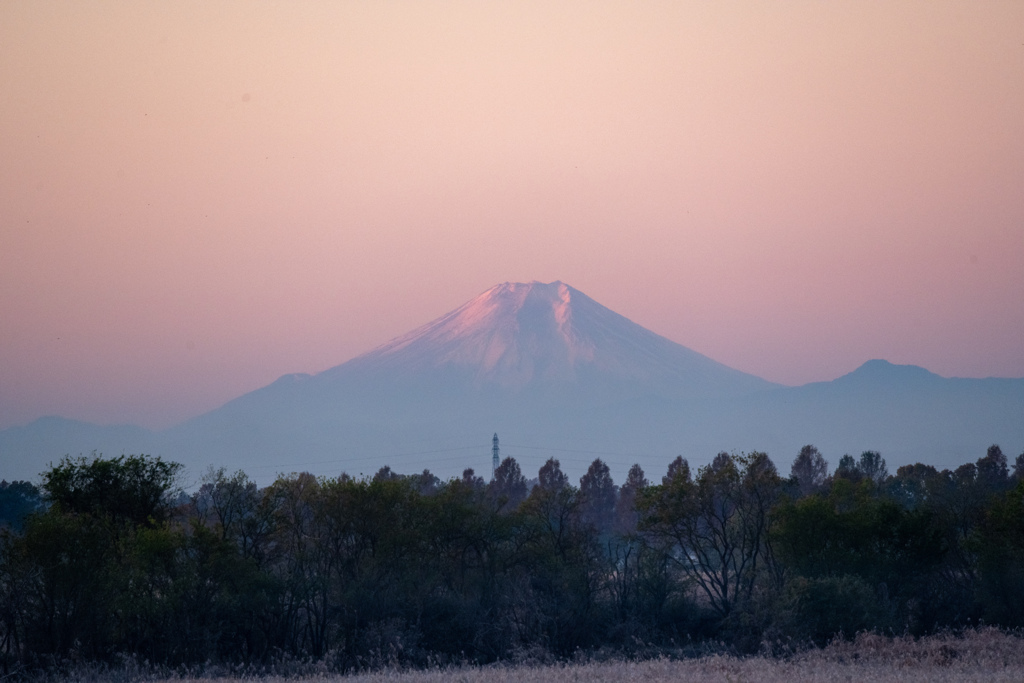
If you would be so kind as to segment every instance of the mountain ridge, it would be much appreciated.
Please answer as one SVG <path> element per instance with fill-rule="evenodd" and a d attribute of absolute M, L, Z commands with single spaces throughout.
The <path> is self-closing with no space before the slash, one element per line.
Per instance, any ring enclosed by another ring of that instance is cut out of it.
<path fill-rule="evenodd" d="M 320 381 L 349 372 L 376 372 L 395 369 L 412 374 L 443 368 L 457 368 L 470 372 L 476 386 L 492 384 L 508 389 L 521 389 L 539 381 L 569 383 L 595 371 L 622 380 L 661 383 L 666 375 L 678 381 L 696 383 L 701 391 L 746 393 L 781 386 L 729 367 L 643 328 L 562 282 L 502 283 L 489 289 L 459 307 L 352 360 L 316 375 Z"/>
<path fill-rule="evenodd" d="M 551 454 L 563 459 L 567 471 L 585 464 L 571 460 L 573 453 L 608 453 L 600 444 L 620 444 L 623 462 L 608 462 L 624 472 L 634 458 L 653 474 L 681 453 L 697 466 L 719 451 L 766 450 L 782 469 L 803 444 L 814 443 L 834 462 L 843 451 L 880 450 L 893 466 L 919 460 L 941 466 L 973 460 L 992 442 L 1002 443 L 1008 452 L 1024 447 L 1024 379 L 944 378 L 918 366 L 896 365 L 876 358 L 831 381 L 788 387 L 736 370 L 641 327 L 564 282 L 499 283 L 451 311 L 350 360 L 316 374 L 292 373 L 162 432 L 44 421 L 0 432 L 0 461 L 11 471 L 3 477 L 35 476 L 48 461 L 95 450 L 117 456 L 120 448 L 151 453 L 186 463 L 196 475 L 211 465 L 265 472 L 322 467 L 325 474 L 371 462 L 407 470 L 429 467 L 442 476 L 458 474 L 465 465 L 487 470 L 491 435 L 495 431 L 532 450 L 513 452 L 528 472 Z"/>

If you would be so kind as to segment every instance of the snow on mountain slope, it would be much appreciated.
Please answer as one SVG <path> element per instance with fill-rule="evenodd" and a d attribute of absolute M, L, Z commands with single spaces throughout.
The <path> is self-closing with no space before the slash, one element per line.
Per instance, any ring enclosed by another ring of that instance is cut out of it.
<path fill-rule="evenodd" d="M 352 373 L 408 377 L 445 368 L 461 370 L 478 386 L 495 386 L 507 390 L 517 390 L 541 384 L 592 383 L 600 378 L 617 383 L 645 384 L 653 394 L 677 397 L 740 395 L 774 387 L 771 383 L 730 368 L 641 327 L 558 280 L 551 283 L 504 283 L 493 287 L 453 311 L 350 362 L 322 373 L 326 379 Z"/>

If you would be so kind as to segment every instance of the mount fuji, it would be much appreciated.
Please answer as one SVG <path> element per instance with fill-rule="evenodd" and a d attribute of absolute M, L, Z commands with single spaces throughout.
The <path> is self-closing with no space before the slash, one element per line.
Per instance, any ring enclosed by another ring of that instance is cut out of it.
<path fill-rule="evenodd" d="M 550 456 L 559 458 L 568 472 L 581 471 L 597 456 L 621 474 L 636 461 L 653 477 L 678 453 L 699 465 L 721 450 L 767 450 L 783 471 L 803 443 L 815 443 L 834 464 L 843 453 L 879 449 L 892 465 L 920 460 L 943 468 L 976 459 L 995 441 L 1009 453 L 1024 447 L 1024 379 L 946 379 L 920 368 L 873 361 L 834 381 L 787 388 L 728 367 L 639 326 L 562 282 L 499 284 L 447 314 L 350 361 L 315 375 L 288 374 L 215 410 L 158 434 L 128 427 L 104 428 L 51 418 L 0 433 L 0 463 L 32 472 L 0 472 L 5 478 L 28 478 L 63 455 L 100 450 L 108 455 L 142 450 L 185 463 L 196 477 L 209 465 L 244 470 L 263 484 L 279 472 L 307 470 L 317 474 L 369 474 L 386 464 L 398 471 L 430 470 L 444 477 L 459 474 L 467 466 L 485 474 L 490 465 L 490 435 L 500 433 L 503 455 L 514 455 L 529 474 Z"/>
<path fill-rule="evenodd" d="M 359 375 L 374 381 L 445 376 L 459 392 L 504 392 L 514 395 L 525 392 L 577 392 L 582 386 L 607 400 L 621 400 L 624 396 L 645 395 L 697 398 L 744 395 L 778 386 L 732 369 L 643 328 L 562 282 L 500 283 L 450 313 L 349 362 L 321 374 L 317 380 L 332 384 Z"/>
<path fill-rule="evenodd" d="M 625 449 L 631 454 L 647 452 L 655 434 L 647 434 L 644 406 L 692 404 L 745 397 L 780 386 L 728 367 L 643 328 L 565 284 L 532 282 L 499 284 L 451 312 L 365 354 L 316 375 L 290 375 L 166 433 L 174 452 L 199 453 L 240 464 L 257 456 L 283 465 L 301 452 L 304 462 L 335 459 L 341 464 L 366 463 L 371 470 L 379 459 L 397 467 L 447 470 L 438 460 L 480 442 L 482 459 L 454 457 L 458 470 L 464 462 L 480 471 L 489 467 L 489 436 L 495 431 L 538 454 L 550 446 L 572 459 L 571 451 Z"/>

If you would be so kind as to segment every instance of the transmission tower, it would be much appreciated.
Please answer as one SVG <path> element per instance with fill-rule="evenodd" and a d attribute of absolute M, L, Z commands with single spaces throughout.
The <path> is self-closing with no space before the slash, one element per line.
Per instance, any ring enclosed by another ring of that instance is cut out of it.
<path fill-rule="evenodd" d="M 496 472 L 499 466 L 499 441 L 497 433 L 495 433 L 492 440 L 492 480 L 495 478 Z"/>

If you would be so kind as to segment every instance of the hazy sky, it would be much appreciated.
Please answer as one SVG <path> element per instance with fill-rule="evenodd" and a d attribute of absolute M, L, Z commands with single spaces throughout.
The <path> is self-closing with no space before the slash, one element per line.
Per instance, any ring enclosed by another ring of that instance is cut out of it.
<path fill-rule="evenodd" d="M 97 422 L 166 427 L 289 373 L 325 370 L 446 312 L 500 281 L 562 280 L 640 324 L 731 366 L 789 385 L 835 378 L 873 357 L 920 365 L 945 376 L 1024 376 L 1024 2 L 507 2 L 60 2 L 0 0 L 0 429 L 52 413 Z"/>

